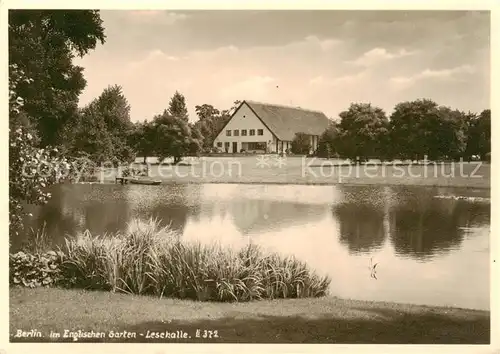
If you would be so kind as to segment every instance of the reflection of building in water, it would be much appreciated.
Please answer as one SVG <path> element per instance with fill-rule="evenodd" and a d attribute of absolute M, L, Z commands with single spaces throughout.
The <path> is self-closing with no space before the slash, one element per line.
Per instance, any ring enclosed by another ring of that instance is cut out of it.
<path fill-rule="evenodd" d="M 231 201 L 227 205 L 233 218 L 234 223 L 242 234 L 259 233 L 283 229 L 297 225 L 318 221 L 324 218 L 327 210 L 327 205 L 304 204 L 266 200 L 244 199 L 245 200 Z"/>

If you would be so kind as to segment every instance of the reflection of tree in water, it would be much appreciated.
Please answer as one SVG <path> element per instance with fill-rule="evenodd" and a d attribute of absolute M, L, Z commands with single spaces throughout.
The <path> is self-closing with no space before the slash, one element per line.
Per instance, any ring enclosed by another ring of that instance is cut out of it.
<path fill-rule="evenodd" d="M 424 260 L 438 254 L 446 253 L 453 249 L 458 248 L 463 240 L 464 232 L 461 228 L 475 226 L 485 226 L 489 220 L 489 207 L 462 201 L 437 199 L 428 194 L 415 194 L 391 210 L 391 241 L 394 246 L 396 253 Z"/>
<path fill-rule="evenodd" d="M 382 247 L 385 241 L 388 231 L 388 226 L 385 219 L 389 208 L 396 201 L 396 195 L 392 187 L 384 186 L 342 186 L 341 190 L 342 194 L 342 200 L 340 204 L 333 205 L 332 210 L 333 217 L 336 219 L 339 225 L 339 238 L 341 243 L 347 246 L 350 253 L 366 253 Z"/>
<path fill-rule="evenodd" d="M 333 207 L 333 214 L 338 220 L 340 227 L 340 240 L 353 252 L 369 251 L 382 245 L 384 241 L 384 234 L 388 234 L 396 252 L 402 255 L 424 260 L 436 254 L 441 254 L 460 246 L 463 239 L 464 232 L 463 228 L 485 227 L 489 225 L 490 215 L 490 209 L 489 204 L 481 203 L 471 203 L 467 201 L 434 198 L 438 195 L 450 193 L 451 189 L 441 190 L 429 188 L 401 186 L 389 187 L 351 187 L 347 186 L 343 188 L 343 202 Z"/>
<path fill-rule="evenodd" d="M 83 206 L 84 222 L 82 229 L 85 230 L 90 230 L 92 234 L 101 235 L 107 233 L 111 233 L 124 231 L 127 223 L 131 217 L 131 212 L 129 204 L 123 199 L 119 200 L 86 202 Z"/>
<path fill-rule="evenodd" d="M 162 226 L 170 225 L 172 229 L 182 235 L 185 226 L 187 222 L 188 216 L 194 211 L 192 207 L 184 204 L 168 204 L 158 203 L 148 210 L 140 213 L 141 218 L 147 218 L 151 217 L 156 218 L 160 220 Z"/>
<path fill-rule="evenodd" d="M 178 185 L 167 185 L 155 188 L 144 189 L 138 188 L 130 188 L 128 196 L 129 202 L 133 204 L 134 215 L 142 219 L 157 218 L 163 226 L 169 225 L 174 230 L 182 234 L 188 219 L 192 217 L 198 219 L 200 211 L 199 186 L 184 184 Z"/>
<path fill-rule="evenodd" d="M 460 227 L 470 228 L 479 227 L 489 227 L 490 223 L 491 209 L 490 203 L 470 203 L 466 201 L 455 201 L 457 207 L 460 211 Z"/>
<path fill-rule="evenodd" d="M 338 205 L 333 206 L 332 211 L 334 218 L 338 221 L 340 229 L 340 242 L 348 247 L 350 253 L 357 253 L 368 252 L 379 248 L 383 245 L 385 238 L 386 230 L 384 230 L 384 213 L 383 209 L 378 208 L 372 205 L 359 203 L 343 203 Z"/>
<path fill-rule="evenodd" d="M 185 185 L 155 187 L 147 186 L 112 185 L 57 185 L 51 190 L 52 197 L 48 204 L 41 207 L 33 208 L 34 219 L 27 224 L 27 228 L 40 229 L 45 226 L 45 230 L 55 245 L 63 245 L 65 237 L 76 235 L 79 231 L 90 230 L 92 234 L 97 235 L 119 231 L 123 231 L 133 216 L 143 219 L 158 217 L 164 225 L 169 224 L 177 231 L 182 232 L 187 221 L 188 215 L 196 215 L 199 210 L 196 188 Z M 26 239 L 28 233 L 22 237 L 12 241 L 12 248 L 18 248 Z"/>
<path fill-rule="evenodd" d="M 294 203 L 259 199 L 242 199 L 232 201 L 228 204 L 234 223 L 239 230 L 243 234 L 264 232 L 277 230 L 290 227 L 296 225 L 301 225 L 320 220 L 325 217 L 326 206 L 321 205 Z"/>
<path fill-rule="evenodd" d="M 52 197 L 47 204 L 40 206 L 29 206 L 28 208 L 33 216 L 30 220 L 26 220 L 24 232 L 18 238 L 11 240 L 13 249 L 19 249 L 31 242 L 35 233 L 44 231 L 50 245 L 63 245 L 65 236 L 75 234 L 78 227 L 77 212 L 72 208 L 67 208 L 68 199 L 66 196 L 67 190 L 61 185 L 56 185 L 51 188 Z"/>

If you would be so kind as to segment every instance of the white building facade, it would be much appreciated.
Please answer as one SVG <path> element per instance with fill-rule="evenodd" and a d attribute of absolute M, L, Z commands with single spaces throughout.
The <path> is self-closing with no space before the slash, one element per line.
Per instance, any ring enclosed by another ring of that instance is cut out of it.
<path fill-rule="evenodd" d="M 229 153 L 238 153 L 243 151 L 265 153 L 266 149 L 272 151 L 276 151 L 276 137 L 252 111 L 247 104 L 241 106 L 237 109 L 232 117 L 216 138 L 213 144 L 219 151 Z"/>
<path fill-rule="evenodd" d="M 315 152 L 318 146 L 319 137 L 329 124 L 329 120 L 320 112 L 306 111 L 296 108 L 263 104 L 250 101 L 243 101 L 233 114 L 231 118 L 214 140 L 214 146 L 220 153 L 287 153 L 291 148 L 291 144 L 296 133 L 303 133 L 308 135 L 310 139 L 310 153 Z M 315 118 L 307 120 L 313 113 Z"/>

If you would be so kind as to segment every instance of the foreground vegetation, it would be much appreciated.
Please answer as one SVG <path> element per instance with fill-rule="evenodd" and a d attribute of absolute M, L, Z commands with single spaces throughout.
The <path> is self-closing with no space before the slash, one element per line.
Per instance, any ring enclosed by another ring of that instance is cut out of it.
<path fill-rule="evenodd" d="M 388 344 L 392 343 L 409 344 L 486 344 L 490 342 L 490 312 L 440 307 L 428 307 L 402 304 L 346 300 L 329 297 L 310 299 L 266 300 L 235 304 L 225 303 L 202 303 L 193 301 L 118 294 L 104 292 L 39 288 L 29 289 L 16 287 L 10 290 L 10 341 L 51 341 L 47 334 L 51 331 L 60 331 L 62 336 L 64 330 L 125 331 L 138 333 L 136 338 L 124 339 L 103 338 L 93 341 L 120 342 L 181 342 L 186 343 L 199 342 L 212 343 L 216 342 L 251 343 L 307 343 Z M 147 332 L 178 331 L 185 331 L 192 338 L 184 339 L 145 339 Z M 41 338 L 14 338 L 18 329 L 27 330 L 37 328 L 45 336 Z M 62 338 L 58 341 L 73 341 L 72 337 Z M 196 338 L 196 329 L 200 329 L 200 338 Z M 208 335 L 203 339 L 204 330 Z"/>
<path fill-rule="evenodd" d="M 10 280 L 12 285 L 23 285 L 27 287 L 50 286 L 57 286 L 168 297 L 206 301 L 245 301 L 261 299 L 318 297 L 325 295 L 330 283 L 329 278 L 316 275 L 302 262 L 292 257 L 284 257 L 277 254 L 267 254 L 255 245 L 248 245 L 240 249 L 225 248 L 217 244 L 205 245 L 180 241 L 177 234 L 166 228 L 160 228 L 157 220 L 151 220 L 147 223 L 136 220 L 129 224 L 127 231 L 122 234 L 96 236 L 86 232 L 68 240 L 65 248 L 58 252 L 48 252 L 44 254 L 27 254 L 23 252 L 10 255 Z"/>

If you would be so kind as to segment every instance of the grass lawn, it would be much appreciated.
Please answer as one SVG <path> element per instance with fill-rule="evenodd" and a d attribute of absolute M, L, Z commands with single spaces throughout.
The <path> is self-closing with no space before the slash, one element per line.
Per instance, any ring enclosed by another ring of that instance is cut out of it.
<path fill-rule="evenodd" d="M 488 344 L 490 340 L 490 313 L 485 311 L 417 306 L 413 305 L 345 300 L 330 297 L 311 299 L 260 301 L 245 303 L 213 303 L 144 297 L 104 292 L 91 292 L 78 290 L 10 288 L 10 341 L 30 341 L 30 339 L 20 339 L 13 337 L 18 330 L 38 329 L 45 337 L 36 341 L 52 341 L 47 337 L 50 331 L 60 331 L 63 336 L 64 330 L 101 331 L 108 335 L 108 331 L 127 331 L 136 333 L 136 338 L 114 340 L 120 342 L 190 342 L 283 343 L 332 343 L 387 344 L 391 343 L 408 344 Z M 148 331 L 157 333 L 182 331 L 192 338 L 184 339 L 147 339 Z M 205 330 L 212 331 L 212 338 L 196 338 L 197 328 L 202 336 Z M 114 339 L 92 339 L 110 342 Z"/>
<path fill-rule="evenodd" d="M 284 161 L 282 165 L 277 165 L 278 161 L 275 156 L 267 155 L 264 160 L 259 161 L 257 156 L 217 157 L 187 158 L 179 165 L 175 166 L 164 164 L 161 168 L 157 165 L 152 165 L 150 172 L 152 178 L 159 179 L 166 183 L 246 183 L 289 184 L 306 184 L 329 185 L 341 183 L 350 184 L 365 184 L 410 185 L 490 188 L 490 165 L 478 162 L 468 163 L 446 163 L 428 166 L 416 165 L 404 166 L 386 165 L 356 166 L 352 165 L 342 166 L 336 165 L 339 161 L 314 158 L 288 157 Z M 104 180 L 114 182 L 115 172 L 108 170 L 103 174 Z"/>

